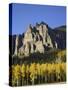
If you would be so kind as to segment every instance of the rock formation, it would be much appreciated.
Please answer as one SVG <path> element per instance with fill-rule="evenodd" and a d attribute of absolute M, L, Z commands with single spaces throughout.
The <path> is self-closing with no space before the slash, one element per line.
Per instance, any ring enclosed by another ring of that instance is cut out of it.
<path fill-rule="evenodd" d="M 16 43 L 15 48 L 14 56 L 15 55 L 17 55 L 18 51 L 19 39 L 18 35 L 17 37 L 16 35 L 15 45 Z"/>
<path fill-rule="evenodd" d="M 39 24 L 37 22 L 36 26 L 32 27 L 34 26 L 29 25 L 29 27 L 28 27 L 26 32 L 22 35 L 16 35 L 16 39 L 14 40 L 15 44 L 14 50 L 13 53 L 14 51 L 13 55 L 26 56 L 28 56 L 32 53 L 37 53 L 35 52 L 43 53 L 48 50 L 52 49 L 56 49 L 59 48 L 59 44 L 62 42 L 60 40 L 63 38 L 61 37 L 59 37 L 59 35 L 58 31 L 56 34 L 56 31 L 52 30 L 50 30 L 50 29 L 46 23 L 42 22 Z M 63 36 L 61 34 L 62 34 L 64 33 L 60 33 L 60 34 L 60 36 Z M 64 44 L 65 46 L 65 41 Z"/>

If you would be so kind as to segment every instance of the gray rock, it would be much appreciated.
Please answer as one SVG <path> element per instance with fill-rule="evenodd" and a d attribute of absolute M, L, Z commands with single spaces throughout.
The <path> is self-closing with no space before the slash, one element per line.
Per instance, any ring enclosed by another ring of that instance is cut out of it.
<path fill-rule="evenodd" d="M 15 44 L 14 51 L 14 55 L 27 56 L 28 56 L 32 53 L 39 52 L 39 53 L 43 53 L 47 50 L 46 49 L 45 47 L 52 48 L 50 49 L 56 48 L 57 49 L 59 45 L 58 46 L 58 41 L 56 41 L 57 39 L 55 38 L 59 38 L 61 37 L 56 37 L 58 36 L 54 34 L 54 31 L 50 32 L 52 31 L 49 31 L 48 25 L 44 23 L 39 23 L 41 24 L 38 24 L 35 26 L 34 27 L 30 25 L 29 26 L 27 29 L 27 31 L 22 35 L 24 36 L 19 35 L 21 36 L 17 35 L 16 34 Z"/>
<path fill-rule="evenodd" d="M 15 42 L 15 50 L 14 55 L 17 55 L 18 51 L 18 47 L 19 43 L 18 44 L 19 40 L 18 42 L 19 38 L 19 36 L 17 34 Z"/>

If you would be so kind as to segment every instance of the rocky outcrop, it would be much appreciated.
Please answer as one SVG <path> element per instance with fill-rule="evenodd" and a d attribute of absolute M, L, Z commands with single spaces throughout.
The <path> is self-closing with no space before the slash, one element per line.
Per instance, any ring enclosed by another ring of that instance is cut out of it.
<path fill-rule="evenodd" d="M 16 35 L 15 46 L 15 50 L 14 55 L 17 55 L 18 51 L 19 39 L 18 35 L 17 37 Z"/>
<path fill-rule="evenodd" d="M 44 47 L 42 41 L 38 41 L 34 44 L 36 45 L 36 49 L 35 52 L 45 53 L 44 52 Z"/>
<path fill-rule="evenodd" d="M 56 38 L 60 39 L 59 38 L 59 36 L 56 32 L 56 31 L 53 30 L 49 28 L 49 27 L 46 23 L 42 22 L 39 24 L 37 22 L 36 26 L 33 26 L 29 25 L 29 27 L 28 27 L 26 32 L 24 34 L 20 35 L 16 35 L 16 36 L 15 40 L 13 37 L 13 41 L 15 41 L 12 43 L 16 45 L 13 45 L 14 47 L 13 55 L 26 56 L 28 56 L 32 53 L 37 53 L 35 52 L 43 53 L 48 50 L 53 49 L 57 48 L 55 49 L 59 48 L 59 44 Z M 61 37 L 61 32 L 60 35 Z M 65 37 L 64 38 L 65 40 Z M 60 43 L 60 40 L 59 41 Z M 62 42 L 63 44 L 63 41 Z M 65 43 L 64 44 L 65 46 Z"/>

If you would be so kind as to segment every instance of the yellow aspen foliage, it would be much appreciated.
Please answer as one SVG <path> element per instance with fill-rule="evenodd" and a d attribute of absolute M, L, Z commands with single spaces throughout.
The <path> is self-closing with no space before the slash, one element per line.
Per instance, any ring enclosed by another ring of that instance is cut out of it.
<path fill-rule="evenodd" d="M 11 70 L 10 73 L 10 75 L 12 71 L 12 81 L 11 79 L 13 87 L 17 81 L 17 86 L 19 83 L 20 85 L 19 80 L 22 75 L 22 84 L 23 86 L 26 80 L 27 85 L 31 82 L 29 82 L 30 80 L 33 85 L 34 85 L 36 80 L 37 83 L 41 84 L 40 83 L 44 81 L 45 82 L 52 82 L 50 80 L 54 81 L 54 77 L 53 79 L 54 75 L 56 79 L 55 78 L 56 81 L 54 82 L 59 81 L 65 81 L 66 79 L 66 63 L 64 62 L 60 62 L 56 63 L 52 62 L 53 63 L 40 63 L 42 64 L 38 63 L 33 63 L 25 65 L 26 64 L 18 65 L 19 64 L 15 65 L 11 65 L 13 66 L 9 69 Z M 38 78 L 40 80 L 37 82 Z M 43 80 L 44 79 L 46 80 Z"/>
<path fill-rule="evenodd" d="M 37 78 L 37 75 L 36 64 L 34 63 L 33 62 L 30 66 L 30 77 L 32 81 L 35 81 L 33 80 Z"/>
<path fill-rule="evenodd" d="M 25 64 L 22 64 L 21 69 L 21 75 L 24 79 L 25 75 L 25 68 L 26 68 Z"/>
<path fill-rule="evenodd" d="M 20 65 L 17 64 L 14 68 L 14 74 L 16 79 L 18 79 L 19 78 L 21 73 L 20 72 L 21 68 Z"/>
<path fill-rule="evenodd" d="M 52 71 L 52 66 L 53 65 L 49 64 L 47 66 L 48 73 L 50 74 Z"/>
<path fill-rule="evenodd" d="M 37 70 L 37 75 L 40 75 L 40 70 L 41 68 L 39 63 L 38 62 L 36 66 Z"/>
<path fill-rule="evenodd" d="M 42 75 L 44 75 L 47 71 L 47 64 L 41 64 L 40 68 L 41 74 Z"/>

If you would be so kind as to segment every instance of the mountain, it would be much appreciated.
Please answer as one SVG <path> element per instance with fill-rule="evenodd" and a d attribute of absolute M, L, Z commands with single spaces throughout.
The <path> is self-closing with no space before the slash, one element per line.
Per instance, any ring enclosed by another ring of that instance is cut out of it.
<path fill-rule="evenodd" d="M 57 43 L 58 43 L 58 48 L 61 49 L 65 49 L 66 47 L 66 26 L 64 25 L 62 26 L 60 26 L 54 29 L 55 34 Z"/>
<path fill-rule="evenodd" d="M 27 31 L 24 33 L 20 35 L 13 35 L 11 36 L 10 34 L 9 39 L 10 43 L 9 41 L 10 45 L 10 54 L 14 56 L 14 55 L 18 55 L 19 57 L 28 56 L 31 54 L 39 52 L 40 54 L 41 52 L 41 54 L 46 52 L 47 51 L 59 49 L 65 49 L 66 47 L 66 26 L 61 26 L 53 29 L 48 26 L 49 25 L 44 22 L 40 22 L 42 23 L 37 23 L 35 24 L 37 25 L 33 26 L 30 24 L 28 27 Z"/>
<path fill-rule="evenodd" d="M 61 26 L 57 27 L 54 29 L 56 30 L 62 31 L 66 32 L 66 25 Z"/>

